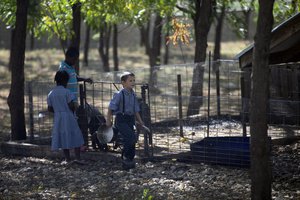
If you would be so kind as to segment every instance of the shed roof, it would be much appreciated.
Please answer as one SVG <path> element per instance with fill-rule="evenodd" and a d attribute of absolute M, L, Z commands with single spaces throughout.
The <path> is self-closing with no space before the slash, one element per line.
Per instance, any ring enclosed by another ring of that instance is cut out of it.
<path fill-rule="evenodd" d="M 270 51 L 269 64 L 277 64 L 282 63 L 295 62 L 300 61 L 300 13 L 297 14 L 288 19 L 274 28 L 271 33 Z M 239 61 L 241 68 L 248 67 L 252 65 L 252 56 L 254 44 L 252 44 L 239 53 L 236 57 Z"/>

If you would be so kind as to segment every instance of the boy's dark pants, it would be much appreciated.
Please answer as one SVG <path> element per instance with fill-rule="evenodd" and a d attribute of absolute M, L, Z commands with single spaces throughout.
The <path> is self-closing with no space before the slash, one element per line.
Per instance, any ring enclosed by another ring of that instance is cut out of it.
<path fill-rule="evenodd" d="M 134 115 L 117 114 L 116 117 L 115 125 L 116 127 L 119 131 L 122 137 L 123 146 L 123 150 L 122 154 L 124 158 L 123 159 L 133 160 L 135 156 L 135 150 L 136 136 L 134 130 L 135 119 Z"/>

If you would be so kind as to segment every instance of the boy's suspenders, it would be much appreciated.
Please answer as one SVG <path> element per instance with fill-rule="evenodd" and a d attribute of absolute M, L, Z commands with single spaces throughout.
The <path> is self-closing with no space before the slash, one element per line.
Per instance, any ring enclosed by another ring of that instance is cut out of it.
<path fill-rule="evenodd" d="M 122 114 L 125 115 L 125 96 L 123 90 L 121 91 L 122 93 L 122 98 L 123 96 L 122 103 L 123 104 L 122 107 L 123 105 L 122 112 L 123 110 Z"/>

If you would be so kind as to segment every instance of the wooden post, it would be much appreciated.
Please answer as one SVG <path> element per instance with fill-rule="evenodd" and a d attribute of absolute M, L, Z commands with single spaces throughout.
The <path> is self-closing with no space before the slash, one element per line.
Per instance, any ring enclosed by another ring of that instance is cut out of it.
<path fill-rule="evenodd" d="M 182 106 L 182 98 L 181 83 L 181 76 L 179 73 L 177 76 L 178 95 L 178 103 L 179 115 L 179 119 L 178 121 L 180 129 L 180 137 L 184 137 L 183 132 L 183 121 Z"/>
<path fill-rule="evenodd" d="M 30 141 L 33 141 L 34 139 L 34 124 L 33 109 L 33 101 L 32 86 L 32 82 L 30 82 L 32 81 L 28 82 L 28 93 L 29 109 L 29 115 L 30 131 Z"/>
<path fill-rule="evenodd" d="M 208 96 L 207 111 L 207 137 L 209 137 L 209 129 L 210 127 L 209 128 L 210 122 L 210 80 L 211 82 L 210 78 L 211 80 L 210 74 L 211 76 L 211 52 L 209 51 L 209 72 L 208 87 Z"/>
<path fill-rule="evenodd" d="M 141 87 L 141 94 L 142 98 L 140 104 L 141 112 L 141 116 L 146 126 L 149 124 L 149 116 L 147 115 L 148 113 L 148 106 L 147 108 L 145 97 L 146 97 L 145 92 L 146 94 L 146 88 L 143 84 Z M 149 137 L 148 133 L 144 130 L 143 129 L 144 139 L 144 153 L 146 157 L 149 157 Z"/>
<path fill-rule="evenodd" d="M 245 80 L 243 76 L 245 75 L 243 74 L 242 73 L 241 82 L 241 92 L 242 104 L 241 117 L 242 125 L 243 133 L 243 137 L 246 137 L 247 136 L 247 132 L 246 117 L 246 110 L 245 108 L 247 103 L 249 103 L 245 101 Z"/>
<path fill-rule="evenodd" d="M 220 107 L 220 70 L 219 72 L 220 62 L 218 61 L 214 61 L 215 68 L 216 72 L 216 86 L 217 102 L 217 115 L 219 118 L 221 114 Z"/>

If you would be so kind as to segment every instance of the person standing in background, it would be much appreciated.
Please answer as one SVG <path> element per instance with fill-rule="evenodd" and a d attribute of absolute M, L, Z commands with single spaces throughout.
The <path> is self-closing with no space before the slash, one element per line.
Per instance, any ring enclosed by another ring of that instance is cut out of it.
<path fill-rule="evenodd" d="M 65 60 L 60 63 L 59 70 L 63 70 L 67 72 L 69 76 L 69 80 L 67 85 L 67 89 L 68 89 L 73 93 L 75 97 L 75 101 L 73 102 L 77 103 L 77 107 L 78 105 L 78 82 L 83 81 L 90 83 L 93 83 L 93 80 L 90 78 L 83 78 L 78 76 L 74 67 L 75 63 L 78 61 L 79 57 L 79 51 L 77 48 L 73 47 L 69 47 L 66 52 L 65 55 Z"/>
<path fill-rule="evenodd" d="M 79 57 L 79 50 L 75 47 L 69 47 L 66 52 L 65 55 L 65 60 L 63 61 L 61 61 L 59 68 L 60 71 L 65 71 L 67 72 L 69 76 L 69 80 L 67 86 L 67 87 L 74 96 L 75 113 L 75 115 L 78 108 L 78 82 L 82 81 L 90 83 L 93 83 L 93 80 L 90 78 L 83 78 L 78 76 L 74 67 L 75 63 L 78 61 Z M 81 151 L 85 151 L 87 149 L 87 139 L 85 139 L 85 142 L 86 144 L 81 147 Z M 85 133 L 85 131 L 82 132 Z M 86 135 L 85 138 L 87 137 Z"/>

